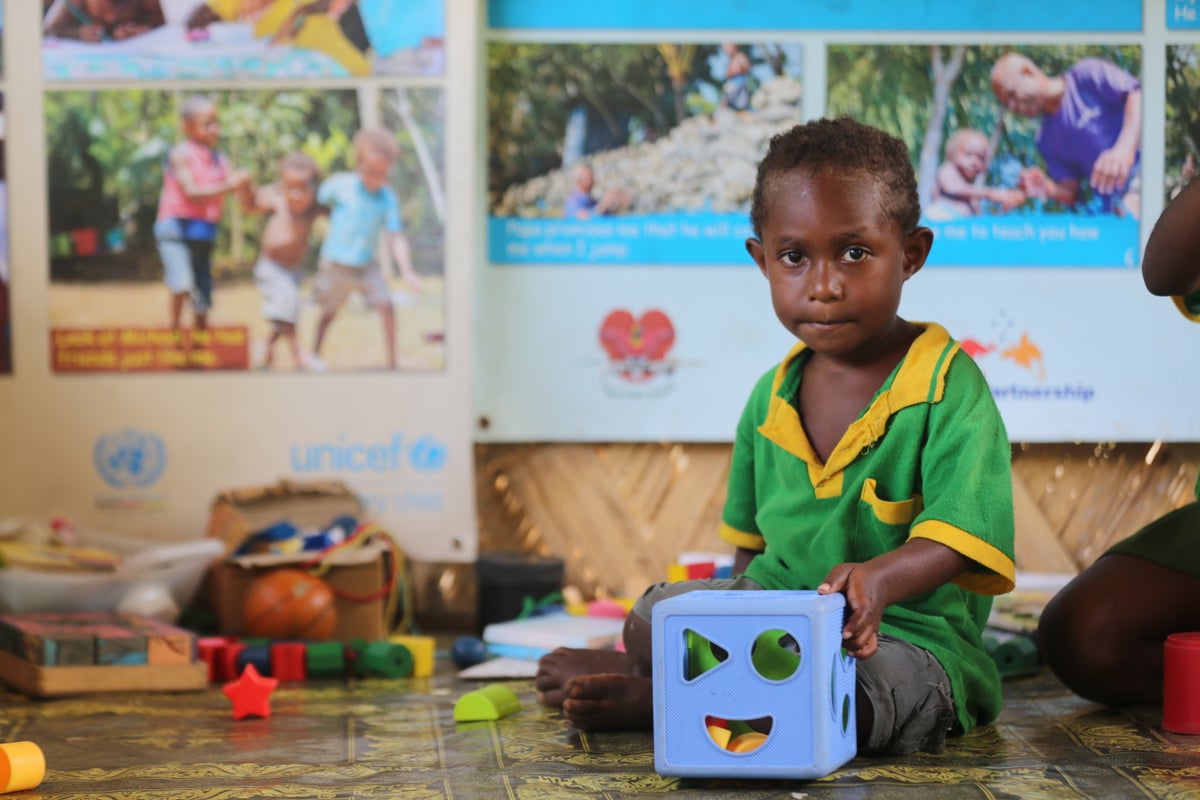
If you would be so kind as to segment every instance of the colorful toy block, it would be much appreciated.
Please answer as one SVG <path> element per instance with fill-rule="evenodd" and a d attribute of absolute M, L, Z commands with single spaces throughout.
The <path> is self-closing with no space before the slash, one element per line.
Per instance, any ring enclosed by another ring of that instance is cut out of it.
<path fill-rule="evenodd" d="M 819 595 L 814 591 L 696 591 L 665 600 L 655 606 L 652 621 L 654 673 L 654 746 L 656 771 L 663 775 L 690 777 L 768 778 L 816 778 L 829 774 L 856 755 L 855 696 L 855 661 L 841 649 L 845 602 L 841 594 Z"/>
<path fill-rule="evenodd" d="M 0 793 L 17 792 L 37 787 L 42 781 L 45 773 L 45 758 L 40 748 L 35 743 L 27 741 L 0 743 Z"/>
<path fill-rule="evenodd" d="M 305 681 L 308 676 L 306 666 L 306 645 L 301 642 L 278 642 L 270 645 L 270 656 L 272 664 L 272 676 L 281 681 Z"/>
<path fill-rule="evenodd" d="M 513 691 L 503 684 L 490 684 L 480 689 L 469 692 L 460 697 L 454 708 L 454 718 L 456 722 L 465 722 L 497 720 L 521 710 L 521 703 Z"/>
<path fill-rule="evenodd" d="M 421 635 L 407 635 L 397 634 L 389 637 L 387 641 L 402 645 L 408 649 L 413 658 L 413 677 L 419 678 L 432 676 L 435 670 L 436 644 L 434 637 Z"/>

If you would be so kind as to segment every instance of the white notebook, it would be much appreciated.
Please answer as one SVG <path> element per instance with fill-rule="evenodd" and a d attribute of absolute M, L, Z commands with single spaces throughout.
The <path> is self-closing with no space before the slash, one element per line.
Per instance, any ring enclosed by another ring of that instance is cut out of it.
<path fill-rule="evenodd" d="M 622 619 L 570 615 L 563 612 L 486 625 L 482 637 L 485 643 L 490 644 L 552 650 L 557 647 L 601 649 L 614 647 L 621 639 L 624 623 Z"/>

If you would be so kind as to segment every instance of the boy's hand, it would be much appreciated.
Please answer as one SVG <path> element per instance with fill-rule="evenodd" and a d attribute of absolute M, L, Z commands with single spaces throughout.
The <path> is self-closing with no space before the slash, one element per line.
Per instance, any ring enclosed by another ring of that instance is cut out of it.
<path fill-rule="evenodd" d="M 870 658 L 878 649 L 877 635 L 886 604 L 882 574 L 865 563 L 843 563 L 834 567 L 816 590 L 823 595 L 838 592 L 844 593 L 851 612 L 843 629 L 843 647 L 857 658 Z"/>
<path fill-rule="evenodd" d="M 412 271 L 402 271 L 400 277 L 405 286 L 415 294 L 419 294 L 421 289 L 422 283 L 420 276 Z"/>

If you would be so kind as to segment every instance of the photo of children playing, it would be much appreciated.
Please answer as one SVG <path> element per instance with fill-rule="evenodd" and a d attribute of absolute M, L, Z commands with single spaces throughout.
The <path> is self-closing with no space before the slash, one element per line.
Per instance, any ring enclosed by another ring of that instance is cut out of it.
<path fill-rule="evenodd" d="M 1188 44 L 1184 45 L 1167 45 L 1166 50 L 1166 101 L 1164 177 L 1165 202 L 1173 200 L 1196 174 L 1200 143 L 1200 54 L 1200 46 Z"/>
<path fill-rule="evenodd" d="M 798 44 L 683 43 L 633 44 L 564 44 L 491 42 L 488 47 L 489 257 L 492 263 L 743 264 L 748 211 L 756 163 L 772 135 L 801 122 L 801 50 Z"/>
<path fill-rule="evenodd" d="M 353 90 L 170 92 L 138 90 L 46 93 L 50 216 L 50 320 L 55 371 L 163 371 L 182 369 L 342 371 L 361 370 L 439 371 L 444 368 L 443 219 L 443 94 L 439 89 L 390 89 L 380 91 L 378 108 L 363 109 Z"/>
<path fill-rule="evenodd" d="M 441 75 L 444 71 L 444 8 L 437 0 L 414 3 L 407 0 L 43 0 L 43 65 L 47 80 L 269 77 L 341 77 L 373 75 Z"/>
<path fill-rule="evenodd" d="M 828 114 L 850 114 L 904 139 L 917 172 L 925 222 L 934 230 L 942 247 L 930 265 L 1136 267 L 1141 206 L 1140 160 L 1142 125 L 1141 51 L 1137 46 L 1063 45 L 955 45 L 835 45 L 828 48 Z"/>

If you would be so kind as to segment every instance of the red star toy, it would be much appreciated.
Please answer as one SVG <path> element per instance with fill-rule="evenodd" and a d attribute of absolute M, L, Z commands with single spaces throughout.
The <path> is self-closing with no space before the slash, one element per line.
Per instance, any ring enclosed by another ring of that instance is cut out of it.
<path fill-rule="evenodd" d="M 268 718 L 271 712 L 269 697 L 280 682 L 276 679 L 261 676 L 253 664 L 247 664 L 239 678 L 224 685 L 222 691 L 229 698 L 233 705 L 233 719 L 238 720 L 249 716 Z"/>

